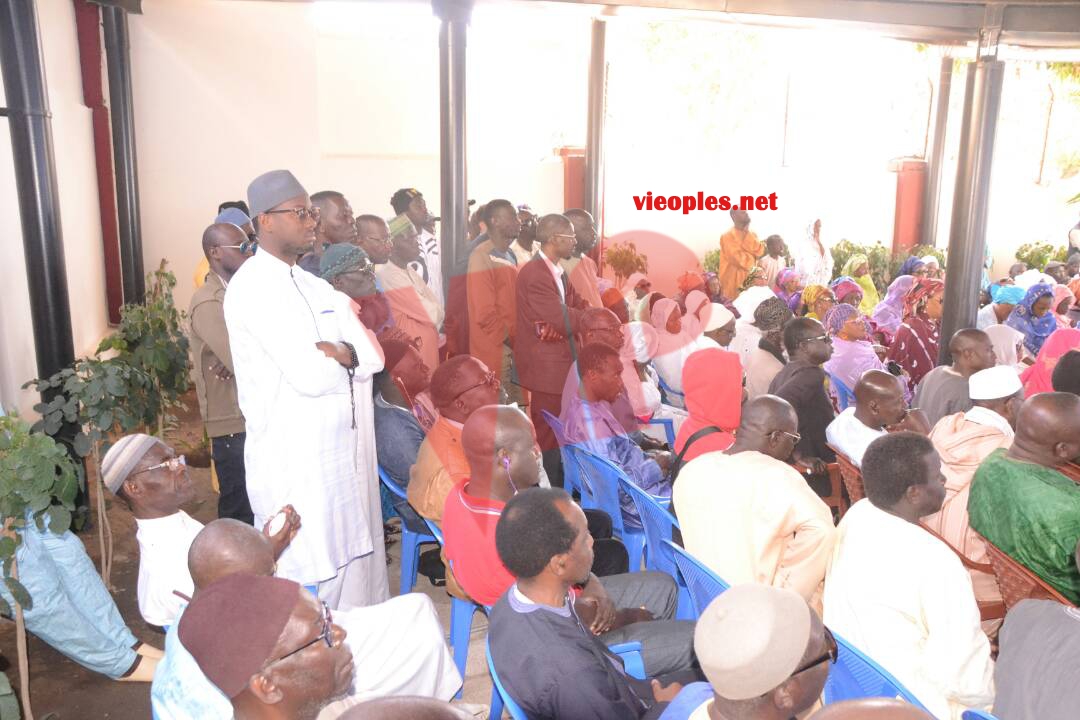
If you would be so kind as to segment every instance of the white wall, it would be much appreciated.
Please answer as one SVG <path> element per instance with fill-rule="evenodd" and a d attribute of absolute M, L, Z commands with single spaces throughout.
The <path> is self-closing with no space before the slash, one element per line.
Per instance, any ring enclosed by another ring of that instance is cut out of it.
<path fill-rule="evenodd" d="M 108 331 L 105 298 L 104 268 L 90 110 L 82 104 L 82 90 L 73 6 L 68 0 L 38 0 L 39 28 L 43 49 L 52 120 L 52 127 L 75 351 L 77 356 L 91 354 Z M 28 418 L 37 395 L 19 388 L 22 383 L 37 376 L 37 371 L 17 198 L 7 122 L 0 129 L 0 289 L 0 402 L 8 409 L 16 407 Z"/>

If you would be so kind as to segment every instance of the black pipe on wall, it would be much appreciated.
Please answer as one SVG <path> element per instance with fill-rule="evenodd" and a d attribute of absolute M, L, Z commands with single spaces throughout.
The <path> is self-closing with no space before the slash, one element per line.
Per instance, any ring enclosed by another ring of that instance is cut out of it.
<path fill-rule="evenodd" d="M 108 82 L 115 174 L 119 237 L 124 303 L 141 303 L 145 295 L 142 242 L 132 95 L 130 52 L 127 21 L 127 11 L 120 7 L 102 6 L 102 13 Z"/>
<path fill-rule="evenodd" d="M 49 376 L 74 362 L 74 353 L 69 300 L 48 98 L 35 0 L 4 0 L 0 5 L 0 65 L 6 93 L 7 110 L 22 232 L 38 373 L 41 378 Z"/>

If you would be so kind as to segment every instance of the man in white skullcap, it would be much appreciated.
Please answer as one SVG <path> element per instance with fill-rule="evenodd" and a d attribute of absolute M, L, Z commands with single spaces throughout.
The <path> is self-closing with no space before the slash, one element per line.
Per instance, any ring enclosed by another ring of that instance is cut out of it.
<path fill-rule="evenodd" d="M 240 406 L 246 421 L 245 459 L 247 487 L 256 527 L 260 527 L 283 506 L 291 504 L 303 519 L 303 527 L 278 561 L 279 575 L 306 585 L 317 584 L 319 596 L 335 610 L 340 604 L 366 606 L 389 598 L 373 435 L 372 376 L 383 368 L 383 357 L 375 339 L 350 308 L 350 300 L 321 279 L 295 268 L 296 258 L 312 248 L 318 216 L 305 189 L 288 170 L 275 170 L 257 177 L 248 187 L 248 203 L 257 224 L 260 251 L 242 265 L 229 284 L 224 303 Z"/>
<path fill-rule="evenodd" d="M 694 683 L 685 687 L 668 708 L 663 717 L 685 717 L 691 720 L 708 720 L 712 718 L 741 718 L 745 720 L 787 720 L 811 708 L 820 696 L 828 676 L 830 661 L 835 661 L 838 650 L 835 639 L 803 598 L 791 590 L 751 583 L 733 587 L 716 597 L 698 619 L 694 636 L 694 651 L 709 683 Z"/>
<path fill-rule="evenodd" d="M 934 427 L 929 436 L 941 458 L 945 484 L 945 499 L 940 511 L 923 519 L 923 523 L 943 537 L 951 546 L 976 563 L 989 563 L 984 541 L 969 525 L 967 506 L 970 488 L 976 469 L 994 450 L 1012 446 L 1017 413 L 1023 401 L 1023 387 L 1016 370 L 1010 366 L 996 366 L 972 374 L 968 379 L 969 392 L 973 407 L 969 410 L 943 417 Z M 976 598 L 980 603 L 1001 602 L 1001 596 L 997 583 L 992 574 L 969 569 Z"/>
<path fill-rule="evenodd" d="M 736 336 L 736 320 L 733 313 L 721 304 L 717 303 L 711 303 L 707 311 L 708 317 L 703 323 L 703 336 L 713 341 L 722 348 L 728 348 L 731 342 Z"/>

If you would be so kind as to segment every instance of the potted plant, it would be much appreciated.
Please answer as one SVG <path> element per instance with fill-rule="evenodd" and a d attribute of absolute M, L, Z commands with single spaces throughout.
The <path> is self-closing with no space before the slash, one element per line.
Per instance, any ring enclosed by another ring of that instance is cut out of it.
<path fill-rule="evenodd" d="M 623 241 L 604 249 L 604 260 L 606 264 L 610 265 L 615 275 L 615 286 L 620 287 L 630 275 L 636 272 L 647 272 L 647 256 L 638 252 L 633 242 Z"/>

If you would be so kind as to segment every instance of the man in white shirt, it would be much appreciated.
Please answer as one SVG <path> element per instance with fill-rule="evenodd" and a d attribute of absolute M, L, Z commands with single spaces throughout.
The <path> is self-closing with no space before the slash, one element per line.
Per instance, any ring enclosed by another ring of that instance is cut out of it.
<path fill-rule="evenodd" d="M 946 494 L 940 459 L 929 439 L 912 432 L 896 432 L 874 440 L 864 455 L 863 473 L 867 497 L 852 506 L 838 525 L 838 538 L 825 583 L 824 623 L 891 673 L 939 719 L 958 720 L 967 708 L 989 709 L 994 699 L 993 670 L 989 643 L 983 631 L 969 575 L 954 552 L 918 525 L 919 519 L 938 511 Z"/>
<path fill-rule="evenodd" d="M 727 451 L 707 453 L 690 461 L 680 472 L 672 494 L 686 549 L 731 585 L 753 582 L 793 590 L 808 601 L 817 594 L 836 535 L 830 510 L 808 485 L 802 475 L 784 461 L 790 457 L 798 438 L 796 413 L 789 403 L 773 395 L 764 395 L 746 402 L 734 443 Z"/>
<path fill-rule="evenodd" d="M 419 257 L 411 261 L 413 269 L 419 273 L 441 304 L 445 302 L 441 261 L 441 247 L 439 239 L 434 233 L 434 223 L 436 219 L 430 214 L 423 195 L 414 188 L 403 188 L 395 192 L 390 202 L 396 215 L 406 215 L 415 227 L 420 253 Z"/>
<path fill-rule="evenodd" d="M 288 170 L 276 170 L 257 177 L 248 188 L 248 201 L 258 226 L 260 250 L 240 268 L 227 289 L 224 307 L 238 387 L 238 399 L 247 423 L 245 458 L 249 498 L 258 528 L 282 507 L 291 503 L 303 518 L 303 528 L 278 561 L 279 575 L 304 585 L 317 584 L 319 597 L 336 609 L 341 603 L 365 607 L 389 597 L 373 431 L 372 376 L 384 366 L 381 351 L 371 333 L 360 324 L 348 297 L 334 290 L 327 282 L 295 268 L 295 259 L 313 244 L 316 218 L 306 191 Z"/>
<path fill-rule="evenodd" d="M 881 370 L 869 370 L 863 374 L 853 390 L 857 401 L 838 415 L 826 428 L 826 439 L 831 446 L 849 459 L 857 466 L 861 466 L 866 449 L 875 440 L 888 432 L 887 428 L 896 426 L 926 434 L 929 428 L 921 414 L 908 410 L 899 382 L 895 376 Z"/>

